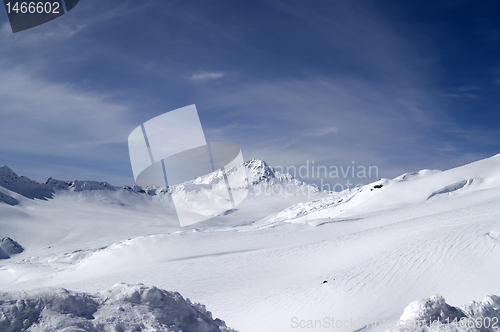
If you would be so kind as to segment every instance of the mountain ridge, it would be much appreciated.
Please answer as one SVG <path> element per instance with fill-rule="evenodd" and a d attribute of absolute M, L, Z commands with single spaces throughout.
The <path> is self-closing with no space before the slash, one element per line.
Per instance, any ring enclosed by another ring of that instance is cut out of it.
<path fill-rule="evenodd" d="M 222 169 L 180 184 L 164 187 L 151 186 L 143 188 L 136 185 L 132 186 L 114 186 L 106 182 L 87 180 L 80 180 L 68 181 L 51 178 L 44 182 L 38 182 L 23 175 L 19 175 L 6 165 L 1 165 L 0 170 L 0 188 L 4 188 L 11 192 L 0 192 L 0 201 L 10 205 L 17 205 L 19 201 L 12 192 L 29 199 L 38 199 L 43 200 L 52 199 L 56 193 L 61 191 L 74 192 L 97 191 L 101 190 L 116 191 L 125 190 L 140 194 L 146 194 L 152 196 L 163 194 L 170 194 L 174 191 L 197 191 L 201 188 L 206 188 L 225 180 Z M 227 177 L 244 166 L 246 173 L 251 196 L 262 193 L 274 195 L 272 188 L 279 187 L 292 186 L 297 189 L 301 189 L 305 193 L 319 193 L 318 189 L 298 180 L 288 173 L 282 174 L 262 160 L 256 159 L 251 159 L 235 167 L 225 170 Z M 273 190 L 279 193 L 284 191 L 282 187 L 281 190 Z M 237 190 L 242 188 L 231 188 Z"/>

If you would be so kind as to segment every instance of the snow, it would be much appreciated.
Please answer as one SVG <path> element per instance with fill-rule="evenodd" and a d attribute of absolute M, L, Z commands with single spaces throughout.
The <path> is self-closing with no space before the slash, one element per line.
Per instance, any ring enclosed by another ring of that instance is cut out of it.
<path fill-rule="evenodd" d="M 34 199 L 34 198 L 41 199 L 52 198 L 51 190 L 43 185 L 29 178 L 23 176 L 19 176 L 8 167 L 6 166 L 0 166 L 0 186 L 13 192 L 21 195 L 27 198 Z M 3 193 L 6 197 L 10 197 L 12 201 L 13 197 L 7 193 Z"/>
<path fill-rule="evenodd" d="M 496 331 L 500 330 L 500 297 L 495 295 L 488 296 L 481 302 L 472 302 L 472 304 L 455 307 L 448 304 L 442 296 L 434 295 L 427 299 L 411 302 L 405 309 L 398 322 L 398 327 L 392 330 L 401 332 L 426 331 L 455 331 L 459 332 L 484 331 Z"/>
<path fill-rule="evenodd" d="M 415 321 L 420 321 L 425 322 L 425 325 L 429 326 L 433 322 L 439 320 L 443 322 L 452 321 L 456 319 L 461 320 L 465 315 L 463 311 L 447 304 L 442 296 L 435 295 L 428 299 L 411 302 L 400 318 L 400 321 L 404 322 Z"/>
<path fill-rule="evenodd" d="M 0 293 L 0 330 L 8 332 L 23 331 L 130 331 L 158 331 L 171 332 L 188 331 L 197 332 L 236 331 L 227 327 L 223 320 L 213 319 L 211 314 L 203 305 L 190 303 L 189 299 L 184 299 L 180 294 L 141 285 L 116 284 L 111 289 L 94 294 L 69 291 L 63 288 L 51 288 L 26 292 Z"/>
<path fill-rule="evenodd" d="M 429 199 L 437 195 L 444 194 L 449 194 L 463 188 L 468 185 L 470 185 L 473 181 L 473 179 L 467 179 L 445 187 L 431 194 L 428 199 Z"/>
<path fill-rule="evenodd" d="M 294 206 L 289 207 L 277 215 L 277 221 L 293 220 L 297 222 L 314 219 L 356 215 L 363 213 L 409 206 L 417 204 L 424 204 L 427 200 L 443 194 L 452 194 L 459 195 L 461 190 L 465 193 L 470 186 L 470 191 L 479 191 L 500 186 L 500 158 L 498 155 L 491 158 L 444 172 L 433 170 L 425 170 L 414 173 L 406 173 L 392 180 L 383 179 L 363 187 L 346 190 L 329 197 L 309 202 L 302 202 Z"/>
<path fill-rule="evenodd" d="M 499 294 L 500 254 L 500 155 L 447 171 L 427 170 L 405 174 L 394 179 L 383 179 L 359 188 L 333 193 L 320 192 L 288 175 L 281 174 L 262 161 L 252 160 L 238 167 L 248 174 L 250 196 L 234 210 L 229 210 L 216 217 L 187 228 L 180 228 L 170 197 L 172 190 L 193 195 L 223 180 L 218 172 L 178 186 L 165 188 L 116 188 L 102 183 L 52 180 L 40 185 L 1 167 L 5 179 L 0 176 L 0 194 L 16 199 L 17 203 L 0 202 L 0 236 L 14 239 L 25 251 L 0 261 L 0 291 L 31 291 L 44 287 L 63 287 L 74 292 L 97 293 L 118 283 L 143 284 L 177 292 L 207 306 L 217 316 L 239 331 L 298 331 L 292 325 L 292 318 L 307 321 L 321 320 L 325 317 L 344 319 L 364 317 L 365 321 L 383 319 L 397 321 L 409 303 L 438 294 L 447 299 L 449 308 L 437 297 L 427 301 L 443 315 L 454 307 L 469 315 L 468 310 L 490 312 L 495 309 L 497 298 L 491 295 L 488 301 L 468 308 L 462 305 L 483 298 L 489 294 Z M 382 329 L 359 324 L 356 328 L 338 328 L 345 331 Z M 416 317 L 428 306 L 422 304 L 409 311 Z M 227 170 L 228 174 L 236 174 L 235 168 Z"/>

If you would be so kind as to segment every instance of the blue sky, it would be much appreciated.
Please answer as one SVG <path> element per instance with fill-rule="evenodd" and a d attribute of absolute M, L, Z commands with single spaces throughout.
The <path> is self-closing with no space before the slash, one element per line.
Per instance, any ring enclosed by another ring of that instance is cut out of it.
<path fill-rule="evenodd" d="M 130 1 L 124 0 L 94 1 L 82 0 L 71 12 L 49 23 L 20 33 L 12 34 L 5 11 L 0 9 L 0 162 L 29 177 L 44 181 L 50 176 L 61 179 L 94 179 L 121 185 L 134 183 L 126 144 L 128 134 L 141 123 L 165 112 L 196 103 L 208 141 L 231 141 L 240 145 L 245 159 L 260 158 L 275 166 L 301 166 L 314 159 L 315 165 L 336 166 L 362 165 L 378 167 L 380 177 L 394 177 L 402 173 L 427 168 L 447 169 L 500 153 L 500 111 L 500 3 L 493 1 L 191 1 Z"/>

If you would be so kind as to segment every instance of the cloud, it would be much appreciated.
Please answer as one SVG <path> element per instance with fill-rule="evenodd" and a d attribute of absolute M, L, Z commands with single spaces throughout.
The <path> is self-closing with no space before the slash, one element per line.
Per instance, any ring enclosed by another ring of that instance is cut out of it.
<path fill-rule="evenodd" d="M 409 170 L 428 167 L 427 162 L 441 152 L 436 149 L 429 149 L 428 140 L 437 139 L 443 127 L 449 126 L 449 122 L 439 106 L 439 99 L 423 91 L 405 89 L 389 89 L 351 78 L 310 77 L 305 79 L 271 80 L 212 86 L 203 89 L 203 96 L 199 96 L 197 104 L 211 107 L 199 107 L 201 120 L 209 135 L 209 141 L 230 141 L 238 143 L 242 147 L 244 158 L 260 158 L 272 165 L 303 165 L 309 159 L 325 165 L 350 165 L 353 160 L 359 165 L 378 165 L 383 177 L 394 177 Z M 236 123 L 223 131 L 211 130 L 223 123 Z"/>
<path fill-rule="evenodd" d="M 193 74 L 189 77 L 191 80 L 196 81 L 203 81 L 214 80 L 219 79 L 225 76 L 225 74 L 221 72 L 213 72 L 201 71 L 201 72 Z"/>
<path fill-rule="evenodd" d="M 261 158 L 273 165 L 300 165 L 310 160 L 332 165 L 349 165 L 353 159 L 358 164 L 379 166 L 382 176 L 393 177 L 407 171 L 433 167 L 433 161 L 442 161 L 438 168 L 447 168 L 457 162 L 472 160 L 471 150 L 478 156 L 487 142 L 498 142 L 498 134 L 492 131 L 483 142 L 484 132 L 474 131 L 456 116 L 456 107 L 468 98 L 486 97 L 487 90 L 480 90 L 481 81 L 467 80 L 477 85 L 456 85 L 456 79 L 441 87 L 435 73 L 443 72 L 440 43 L 422 42 L 416 26 L 398 24 L 378 5 L 352 5 L 350 1 L 311 7 L 292 1 L 265 3 L 263 23 L 257 30 L 245 11 L 230 23 L 225 16 L 212 16 L 217 10 L 176 1 L 167 4 L 159 0 L 141 3 L 131 0 L 114 1 L 82 4 L 71 14 L 22 34 L 12 34 L 8 23 L 0 27 L 1 56 L 0 67 L 0 150 L 3 160 L 16 158 L 12 151 L 18 151 L 23 161 L 35 162 L 45 156 L 58 157 L 64 167 L 53 160 L 45 164 L 50 176 L 59 167 L 64 174 L 72 165 L 74 174 L 101 169 L 104 174 L 131 174 L 126 139 L 132 129 L 149 118 L 176 108 L 196 103 L 209 141 L 228 141 L 240 144 L 245 158 Z M 82 164 L 82 159 L 94 161 L 94 165 Z M 193 44 L 201 52 L 192 52 Z M 102 162 L 109 160 L 109 170 Z"/>
<path fill-rule="evenodd" d="M 453 92 L 439 94 L 440 97 L 449 98 L 459 98 L 457 99 L 463 98 L 480 99 L 481 97 L 476 94 L 470 93 L 474 91 L 480 93 L 482 89 L 483 91 L 482 87 L 474 85 L 465 85 L 457 87 Z"/>
<path fill-rule="evenodd" d="M 12 29 L 9 23 L 5 22 L 2 26 L 0 30 L 0 35 L 11 35 L 12 33 Z"/>
<path fill-rule="evenodd" d="M 427 168 L 447 169 L 489 156 L 479 151 L 467 155 L 468 142 L 474 142 L 475 146 L 486 146 L 489 142 L 498 142 L 493 131 L 485 141 L 473 141 L 485 135 L 455 121 L 452 113 L 442 106 L 445 102 L 438 98 L 433 90 L 400 87 L 391 89 L 354 78 L 344 78 L 311 77 L 303 79 L 252 81 L 239 84 L 225 84 L 221 86 L 210 86 L 202 90 L 204 95 L 198 97 L 200 116 L 209 141 L 229 141 L 238 143 L 242 148 L 245 159 L 254 158 L 262 159 L 274 166 L 292 166 L 299 167 L 309 161 L 315 161 L 317 165 L 340 165 L 349 166 L 353 160 L 358 165 L 377 166 L 382 177 L 392 178 L 409 171 Z M 223 130 L 215 130 L 225 123 L 232 123 Z"/>
<path fill-rule="evenodd" d="M 479 99 L 480 97 L 476 95 L 468 93 L 443 93 L 445 94 L 440 94 L 441 97 L 450 98 L 466 98 Z"/>
<path fill-rule="evenodd" d="M 32 47 L 36 45 L 42 46 L 47 43 L 56 43 L 72 37 L 86 28 L 85 24 L 75 26 L 71 26 L 64 24 L 50 24 L 47 26 L 43 25 L 29 30 L 29 33 L 18 33 L 14 34 L 9 24 L 5 23 L 0 31 L 0 35 L 2 44 L 6 45 L 10 48 L 13 48 L 17 46 L 27 46 Z"/>
<path fill-rule="evenodd" d="M 436 148 L 438 151 L 447 152 L 456 152 L 458 150 L 455 145 L 449 144 L 444 144 L 441 146 L 436 147 Z"/>
<path fill-rule="evenodd" d="M 321 128 L 307 133 L 302 136 L 316 137 L 319 137 L 334 133 L 336 133 L 340 130 L 336 127 L 332 126 L 332 127 Z"/>
<path fill-rule="evenodd" d="M 478 86 L 472 85 L 465 85 L 457 88 L 457 91 L 461 92 L 466 91 L 474 91 L 481 90 L 482 88 Z"/>
<path fill-rule="evenodd" d="M 132 126 L 131 121 L 131 107 L 112 101 L 106 96 L 87 91 L 82 91 L 69 84 L 54 83 L 39 77 L 20 67 L 10 69 L 0 64 L 0 70 L 2 74 L 0 78 L 0 111 L 0 132 L 1 150 L 52 156 L 79 157 L 87 159 L 94 159 L 108 155 L 113 153 L 101 148 L 105 145 L 124 142 Z"/>

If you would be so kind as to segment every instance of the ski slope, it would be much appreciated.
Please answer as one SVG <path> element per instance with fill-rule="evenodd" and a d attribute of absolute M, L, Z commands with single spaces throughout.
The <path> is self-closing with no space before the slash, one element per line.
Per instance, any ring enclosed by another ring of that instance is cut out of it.
<path fill-rule="evenodd" d="M 322 322 L 319 330 L 329 330 L 324 323 L 334 320 L 349 320 L 355 323 L 337 330 L 388 330 L 368 323 L 380 320 L 398 321 L 400 317 L 418 317 L 419 306 L 406 307 L 411 303 L 439 293 L 449 305 L 457 307 L 500 293 L 500 155 L 447 171 L 427 170 L 405 174 L 392 180 L 383 179 L 363 187 L 336 193 L 319 192 L 287 175 L 280 174 L 262 161 L 252 160 L 240 166 L 246 168 L 251 196 L 235 210 L 188 228 L 179 228 L 169 197 L 170 190 L 186 190 L 186 197 L 193 197 L 201 187 L 208 188 L 222 177 L 216 173 L 173 188 L 116 188 L 104 183 L 49 181 L 44 185 L 18 176 L 6 167 L 0 169 L 0 238 L 9 237 L 24 249 L 0 261 L 0 291 L 29 291 L 42 287 L 62 287 L 77 292 L 98 293 L 118 283 L 143 284 L 177 292 L 195 302 L 203 303 L 213 314 L 238 331 L 286 331 L 309 330 L 306 324 Z M 498 302 L 489 301 L 490 313 L 498 312 Z M 285 187 L 297 189 L 284 191 Z"/>

